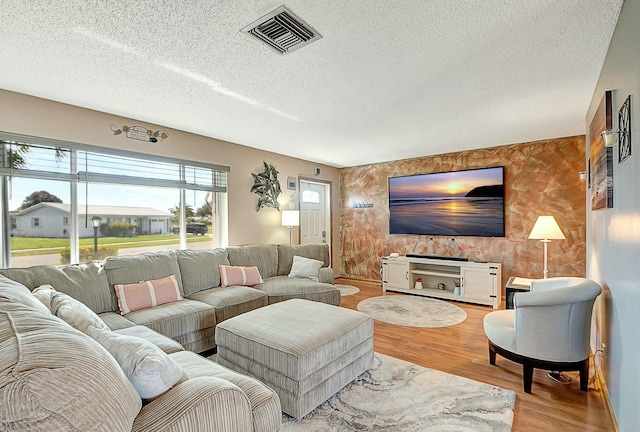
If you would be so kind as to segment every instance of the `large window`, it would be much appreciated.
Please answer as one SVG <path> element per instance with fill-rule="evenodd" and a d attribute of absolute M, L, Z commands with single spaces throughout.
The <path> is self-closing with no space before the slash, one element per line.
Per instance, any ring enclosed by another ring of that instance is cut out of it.
<path fill-rule="evenodd" d="M 0 167 L 0 193 L 3 198 L 3 221 L 11 220 L 10 226 L 2 226 L 2 260 L 4 265 L 18 266 L 86 261 L 117 253 L 121 255 L 153 250 L 184 248 L 210 248 L 226 245 L 226 214 L 224 205 L 217 209 L 216 203 L 226 203 L 226 174 L 229 169 L 223 166 L 49 140 L 0 133 L 2 160 Z M 16 257 L 30 255 L 28 259 Z M 97 239 L 98 248 L 93 247 Z"/>

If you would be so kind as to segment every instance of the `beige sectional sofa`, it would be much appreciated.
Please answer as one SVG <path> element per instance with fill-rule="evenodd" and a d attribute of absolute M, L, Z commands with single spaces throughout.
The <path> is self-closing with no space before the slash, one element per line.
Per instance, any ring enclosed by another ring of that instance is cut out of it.
<path fill-rule="evenodd" d="M 173 341 L 144 327 L 131 327 L 127 329 L 140 336 L 145 336 L 170 351 L 168 356 L 184 370 L 189 378 L 145 405 L 116 360 L 98 342 L 55 316 L 22 285 L 0 275 L 0 402 L 0 425 L 2 430 L 31 431 L 172 431 L 176 432 L 217 431 L 275 432 L 280 428 L 281 412 L 279 398 L 273 391 L 256 380 L 223 367 L 183 348 Z"/>
<path fill-rule="evenodd" d="M 53 266 L 38 266 L 22 269 L 16 268 L 0 269 L 1 274 L 24 285 L 31 290 L 46 284 L 79 300 L 99 315 L 113 331 L 139 325 L 146 326 L 177 341 L 188 351 L 202 352 L 215 348 L 215 328 L 216 324 L 236 315 L 270 304 L 293 298 L 301 298 L 336 305 L 340 305 L 340 292 L 334 287 L 334 273 L 329 264 L 329 248 L 325 245 L 244 245 L 212 250 L 187 250 L 145 253 L 139 255 L 110 257 L 106 258 L 102 268 L 93 264 L 70 265 L 60 268 Z M 184 300 L 135 311 L 124 315 L 120 314 L 114 286 L 161 278 L 172 274 L 176 276 Z M 256 266 L 265 282 L 254 286 L 234 286 L 220 287 L 220 274 L 218 268 L 219 264 L 238 266 Z M 322 261 L 324 266 L 319 270 L 319 281 L 287 277 L 295 255 Z"/>
<path fill-rule="evenodd" d="M 302 298 L 336 305 L 340 304 L 340 294 L 333 284 L 333 272 L 329 265 L 328 246 L 248 245 L 210 251 L 171 251 L 107 258 L 101 266 L 91 263 L 61 267 L 39 266 L 23 269 L 0 269 L 0 348 L 3 360 L 0 364 L 0 400 L 7 403 L 0 417 L 10 415 L 5 424 L 16 430 L 57 430 L 276 431 L 280 424 L 280 401 L 272 390 L 253 379 L 222 367 L 196 354 L 215 348 L 215 326 L 226 319 L 263 306 L 292 298 Z M 97 342 L 53 315 L 29 291 L 46 284 L 78 300 L 97 314 L 112 331 L 141 337 L 160 347 L 185 370 L 189 379 L 144 406 L 116 362 Z M 183 300 L 120 314 L 113 286 L 160 278 L 175 274 Z M 254 286 L 220 286 L 219 264 L 238 266 L 257 266 L 264 282 Z M 318 281 L 287 277 L 295 255 L 322 261 L 324 266 L 318 272 Z"/>

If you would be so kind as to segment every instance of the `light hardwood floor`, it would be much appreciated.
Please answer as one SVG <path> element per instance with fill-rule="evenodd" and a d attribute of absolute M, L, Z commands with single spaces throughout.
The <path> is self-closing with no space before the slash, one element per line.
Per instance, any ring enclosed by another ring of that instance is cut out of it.
<path fill-rule="evenodd" d="M 580 432 L 613 431 L 613 426 L 605 410 L 600 392 L 591 384 L 588 392 L 580 392 L 579 380 L 569 385 L 558 384 L 546 376 L 547 371 L 535 370 L 531 395 L 524 393 L 522 385 L 522 366 L 498 356 L 495 366 L 489 365 L 487 341 L 482 326 L 483 316 L 492 311 L 491 307 L 452 302 L 466 311 L 467 319 L 462 323 L 455 326 L 442 328 L 413 328 L 393 325 L 375 321 L 374 344 L 375 351 L 420 365 L 516 391 L 516 405 L 513 428 L 513 432 L 544 431 Z M 360 294 L 342 297 L 341 307 L 356 309 L 359 302 L 370 297 L 383 295 L 380 284 L 346 278 L 337 278 L 336 283 L 348 284 L 360 288 Z M 578 377 L 578 373 L 568 372 L 572 376 Z M 389 292 L 384 295 L 402 295 Z"/>

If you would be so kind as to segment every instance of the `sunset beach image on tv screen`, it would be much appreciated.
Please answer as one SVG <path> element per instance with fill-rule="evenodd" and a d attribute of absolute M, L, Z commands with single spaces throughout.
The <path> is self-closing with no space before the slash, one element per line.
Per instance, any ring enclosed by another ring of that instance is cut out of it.
<path fill-rule="evenodd" d="M 504 237 L 504 166 L 480 169 L 416 175 L 389 178 L 389 186 L 390 234 L 405 234 L 462 236 Z"/>

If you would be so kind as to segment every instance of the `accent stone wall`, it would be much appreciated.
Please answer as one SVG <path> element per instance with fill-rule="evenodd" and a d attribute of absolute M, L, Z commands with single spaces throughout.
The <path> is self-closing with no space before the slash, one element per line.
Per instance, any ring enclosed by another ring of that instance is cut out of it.
<path fill-rule="evenodd" d="M 579 180 L 579 172 L 585 171 L 585 135 L 489 148 L 341 169 L 341 275 L 381 281 L 381 257 L 394 252 L 466 257 L 470 259 L 503 263 L 503 286 L 511 275 L 541 279 L 543 270 L 543 245 L 540 241 L 526 239 L 539 215 L 554 215 L 567 239 L 550 242 L 548 257 L 549 276 L 585 276 L 585 197 L 587 182 Z M 411 235 L 389 235 L 388 177 L 488 167 L 505 166 L 505 238 L 427 236 Z M 373 203 L 373 208 L 352 208 L 355 203 Z"/>

